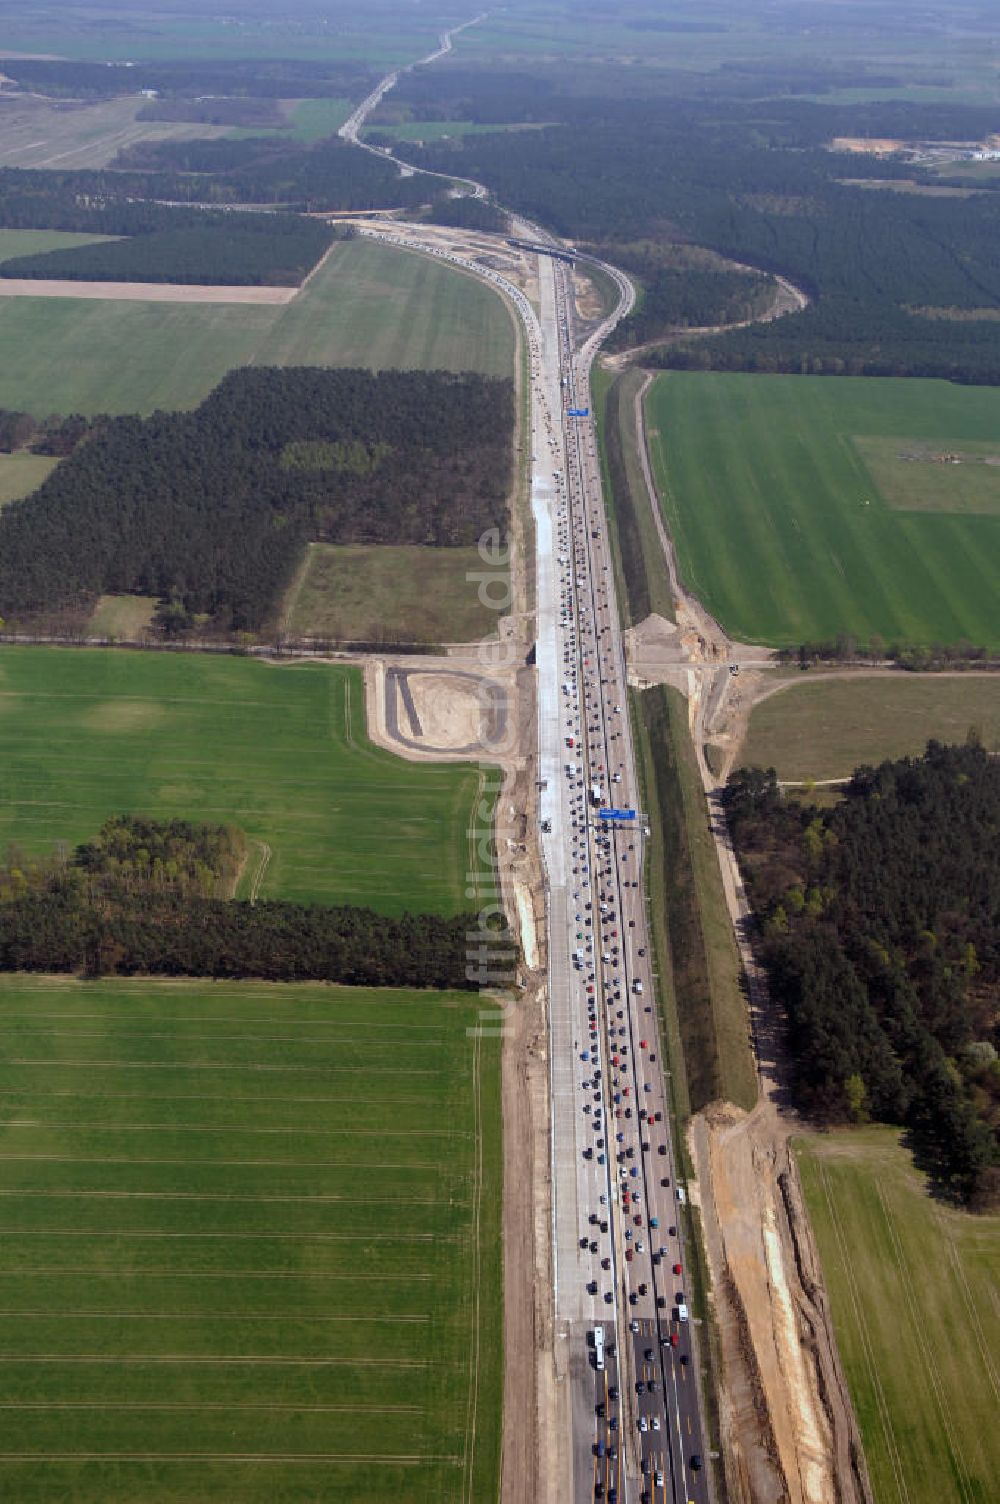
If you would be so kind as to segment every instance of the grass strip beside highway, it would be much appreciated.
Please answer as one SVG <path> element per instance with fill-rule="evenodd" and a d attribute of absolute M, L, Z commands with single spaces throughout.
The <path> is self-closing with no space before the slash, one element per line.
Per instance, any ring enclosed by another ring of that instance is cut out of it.
<path fill-rule="evenodd" d="M 677 691 L 661 686 L 636 695 L 638 748 L 652 837 L 649 847 L 647 880 L 661 983 L 666 980 L 665 999 L 673 997 L 687 1103 L 677 1100 L 682 1117 L 720 1098 L 750 1109 L 756 1100 L 756 1086 L 739 958 L 732 932 L 701 784 L 687 727 L 686 705 Z M 674 1028 L 667 1016 L 668 1034 Z"/>
<path fill-rule="evenodd" d="M 607 511 L 613 524 L 617 573 L 626 626 L 636 625 L 653 612 L 672 622 L 674 615 L 667 572 L 655 525 L 637 447 L 635 400 L 645 378 L 643 373 L 632 369 L 612 379 L 607 372 L 595 367 L 592 383 L 601 454 Z"/>

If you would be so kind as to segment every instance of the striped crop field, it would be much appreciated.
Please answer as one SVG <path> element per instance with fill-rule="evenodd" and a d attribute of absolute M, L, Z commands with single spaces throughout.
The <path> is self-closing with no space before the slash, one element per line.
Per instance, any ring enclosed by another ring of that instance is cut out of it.
<path fill-rule="evenodd" d="M 838 1344 L 862 1436 L 874 1497 L 882 1504 L 992 1504 L 1000 1471 L 1000 1430 L 996 1424 L 1000 1395 L 1000 1313 L 996 1299 L 1000 1275 L 1000 1216 L 966 1213 L 936 1201 L 894 1128 L 875 1126 L 802 1136 L 795 1145 L 806 1200 L 822 1260 Z"/>
<path fill-rule="evenodd" d="M 303 288 L 289 303 L 252 305 L 98 299 L 30 296 L 0 297 L 0 338 L 5 353 L 0 375 L 0 406 L 27 411 L 40 418 L 49 413 L 124 413 L 195 407 L 231 368 L 250 365 L 472 370 L 495 376 L 513 376 L 515 340 L 512 319 L 500 298 L 484 283 L 430 258 L 360 238 L 336 244 Z M 7 232 L 0 241 L 0 256 L 27 253 L 39 239 L 34 232 Z M 31 235 L 21 252 L 15 236 Z"/>
<path fill-rule="evenodd" d="M 321 1498 L 363 1504 L 468 1504 L 497 1496 L 502 1371 L 501 1312 L 499 1044 L 475 1030 L 479 1002 L 472 995 L 239 983 L 74 980 L 0 977 L 0 1494 L 21 1504 L 63 1499 L 79 1504 L 199 1504 L 208 1498 L 275 1504 Z"/>

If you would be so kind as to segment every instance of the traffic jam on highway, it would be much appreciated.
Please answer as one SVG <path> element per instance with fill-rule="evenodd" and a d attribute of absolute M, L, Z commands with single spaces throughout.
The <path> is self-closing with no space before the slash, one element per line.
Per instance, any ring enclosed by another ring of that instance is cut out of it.
<path fill-rule="evenodd" d="M 597 1320 L 588 1339 L 595 1380 L 592 1498 L 610 1503 L 637 1498 L 644 1504 L 707 1499 L 679 1214 L 686 1193 L 675 1182 L 652 984 L 642 875 L 642 844 L 649 831 L 638 808 L 624 660 L 603 507 L 595 434 L 589 411 L 589 371 L 597 339 L 574 356 L 568 268 L 557 263 L 555 270 L 562 371 L 565 476 L 558 476 L 557 525 L 561 691 L 573 882 L 570 946 L 580 1009 L 579 1108 L 587 1129 L 583 1158 L 598 1168 L 599 1195 L 580 1231 L 580 1248 L 593 1257 L 588 1291 L 607 1312 L 607 1323 Z M 637 1488 L 622 1484 L 638 1472 Z"/>
<path fill-rule="evenodd" d="M 472 272 L 504 293 L 521 315 L 550 454 L 563 456 L 566 471 L 554 470 L 559 581 L 558 660 L 572 892 L 571 932 L 566 936 L 575 988 L 578 1109 L 585 1127 L 583 1157 L 588 1174 L 578 1177 L 591 1201 L 579 1233 L 579 1253 L 590 1262 L 587 1290 L 596 1314 L 588 1333 L 587 1359 L 593 1376 L 593 1465 L 573 1496 L 617 1504 L 698 1504 L 709 1499 L 691 1328 L 684 1284 L 683 1232 L 678 1211 L 686 1195 L 675 1179 L 654 1001 L 641 870 L 645 823 L 639 812 L 624 657 L 604 514 L 596 438 L 588 407 L 590 365 L 617 312 L 574 353 L 569 272 L 564 251 L 553 258 L 561 385 L 562 433 L 545 394 L 541 326 L 526 295 L 502 275 L 437 246 L 423 245 L 424 253 Z M 412 243 L 391 233 L 364 227 L 364 235 L 412 250 Z M 606 265 L 624 294 L 629 285 Z"/>

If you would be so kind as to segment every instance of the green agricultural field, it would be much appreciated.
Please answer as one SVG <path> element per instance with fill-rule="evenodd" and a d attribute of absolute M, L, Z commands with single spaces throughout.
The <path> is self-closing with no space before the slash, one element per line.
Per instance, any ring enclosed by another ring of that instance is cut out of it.
<path fill-rule="evenodd" d="M 502 1298 L 499 1040 L 477 1031 L 478 1000 L 467 994 L 306 986 L 0 977 L 0 1137 L 0 1296 L 4 1317 L 0 1388 L 2 1493 L 20 1504 L 66 1499 L 78 1504 L 199 1504 L 217 1498 L 248 1504 L 343 1498 L 355 1504 L 460 1504 L 497 1498 L 502 1374 Z"/>
<path fill-rule="evenodd" d="M 921 511 L 1000 516 L 1000 437 L 991 443 L 962 442 L 957 448 L 943 449 L 927 442 L 885 437 L 860 436 L 855 439 L 855 448 L 887 505 L 904 512 Z"/>
<path fill-rule="evenodd" d="M 471 641 L 497 631 L 498 613 L 480 602 L 474 574 L 482 575 L 484 566 L 477 549 L 381 545 L 377 546 L 312 544 L 286 606 L 285 629 L 291 636 L 328 636 L 344 640 L 389 640 L 429 643 Z"/>
<path fill-rule="evenodd" d="M 501 300 L 476 279 L 419 255 L 359 239 L 337 244 L 305 289 L 285 305 L 226 305 L 134 302 L 30 297 L 0 297 L 0 340 L 6 356 L 0 369 L 0 407 L 17 408 L 40 415 L 52 412 L 139 412 L 195 406 L 233 367 L 249 364 L 438 368 L 513 375 L 515 336 L 511 317 Z"/>
<path fill-rule="evenodd" d="M 766 9 L 700 0 L 677 0 L 668 7 L 650 5 L 567 9 L 564 4 L 540 0 L 529 8 L 501 8 L 488 12 L 484 21 L 455 38 L 459 62 L 521 62 L 583 65 L 595 71 L 606 63 L 625 64 L 639 76 L 658 67 L 694 70 L 703 82 L 718 69 L 763 66 L 761 92 L 774 80 L 795 80 L 806 55 L 818 66 L 831 65 L 850 70 L 862 81 L 868 72 L 881 76 L 876 86 L 854 90 L 833 88 L 817 97 L 824 103 L 860 98 L 906 98 L 988 104 L 996 98 L 989 24 L 969 25 L 961 35 L 948 35 L 947 79 L 942 81 L 940 37 L 932 27 L 899 25 L 895 15 L 868 15 L 863 31 L 843 20 L 835 24 L 836 6 L 819 19 L 812 11 L 791 15 L 778 26 Z"/>
<path fill-rule="evenodd" d="M 887 498 L 862 458 L 863 445 L 889 439 L 894 456 L 903 442 L 947 452 L 996 444 L 1000 425 L 1000 391 L 932 381 L 675 373 L 659 377 L 647 397 L 647 431 L 656 479 L 685 581 L 735 638 L 778 645 L 833 638 L 839 633 L 917 643 L 970 641 L 1000 647 L 1000 515 L 978 515 L 954 507 L 951 475 L 942 474 L 941 511 L 930 510 L 925 493 L 918 510 L 903 510 L 898 491 Z M 952 467 L 892 460 L 908 473 Z"/>
<path fill-rule="evenodd" d="M 118 237 L 47 230 L 32 230 L 0 229 L 0 263 L 22 256 L 46 253 L 52 251 L 74 248 L 86 244 L 108 241 Z"/>
<path fill-rule="evenodd" d="M 363 13 L 352 13 L 349 27 L 321 12 L 264 10 L 235 19 L 231 13 L 195 13 L 172 7 L 153 7 L 126 2 L 114 7 L 113 20 L 98 10 L 86 12 L 73 5 L 50 4 L 22 9 L 5 27 L 3 43 L 7 56 L 30 53 L 105 63 L 189 59 L 229 61 L 242 58 L 327 60 L 337 62 L 355 60 L 386 69 L 410 63 L 434 48 L 443 25 L 454 24 L 454 13 L 429 10 L 408 19 L 395 9 L 389 26 L 385 7 L 377 6 Z"/>
<path fill-rule="evenodd" d="M 234 822 L 245 831 L 254 848 L 244 891 L 264 864 L 260 896 L 304 901 L 365 904 L 392 915 L 408 910 L 452 914 L 466 909 L 465 875 L 469 862 L 469 829 L 481 774 L 469 765 L 415 765 L 374 747 L 367 741 L 361 673 L 344 665 L 310 664 L 274 665 L 237 657 L 128 651 L 9 647 L 0 649 L 0 851 L 11 841 L 33 852 L 50 852 L 57 842 L 77 843 L 94 835 L 105 818 L 117 812 Z"/>
<path fill-rule="evenodd" d="M 991 1504 L 1000 1474 L 1000 1429 L 996 1424 L 1000 1395 L 1000 1317 L 996 1297 L 1000 1272 L 1000 1218 L 963 1214 L 933 1202 L 894 1129 L 870 1128 L 810 1136 L 797 1142 L 798 1161 L 812 1224 L 817 1237 L 840 1351 L 858 1418 L 875 1497 L 882 1504 L 939 1504 L 943 1500 Z"/>
<path fill-rule="evenodd" d="M 318 98 L 291 101 L 288 116 L 293 136 L 302 141 L 311 142 L 333 136 L 351 113 L 353 106 L 351 100 Z"/>
<path fill-rule="evenodd" d="M 29 494 L 39 487 L 58 462 L 54 458 L 28 453 L 0 453 L 0 507 Z"/>
<path fill-rule="evenodd" d="M 775 768 L 781 780 L 796 781 L 847 778 L 856 766 L 921 754 L 930 738 L 947 743 L 963 743 L 972 730 L 989 751 L 1000 752 L 1000 676 L 984 674 L 851 676 L 840 680 L 817 675 L 792 678 L 786 688 L 761 701 L 751 712 L 749 732 L 739 758 L 740 765 Z"/>

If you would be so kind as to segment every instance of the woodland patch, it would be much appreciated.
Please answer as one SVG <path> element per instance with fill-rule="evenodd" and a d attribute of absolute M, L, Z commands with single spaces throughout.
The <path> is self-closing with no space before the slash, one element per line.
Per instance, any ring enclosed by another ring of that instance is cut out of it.
<path fill-rule="evenodd" d="M 89 618 L 100 595 L 139 595 L 158 598 L 157 626 L 168 636 L 199 628 L 256 632 L 268 620 L 302 560 L 307 541 L 469 547 L 489 528 L 504 533 L 513 423 L 512 384 L 467 373 L 255 368 L 235 371 L 193 412 L 106 419 L 32 495 L 9 505 L 0 518 L 0 614 L 8 625 Z"/>

